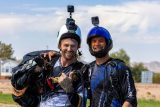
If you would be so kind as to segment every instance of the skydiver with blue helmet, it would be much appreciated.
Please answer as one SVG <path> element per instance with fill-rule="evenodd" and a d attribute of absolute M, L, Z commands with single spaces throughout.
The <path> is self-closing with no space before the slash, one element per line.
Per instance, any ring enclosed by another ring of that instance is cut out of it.
<path fill-rule="evenodd" d="M 99 21 L 98 17 L 92 17 L 92 23 L 94 26 L 89 32 L 87 36 L 87 43 L 89 47 L 89 50 L 92 56 L 93 56 L 97 59 L 96 60 L 89 64 L 89 71 L 90 91 L 89 97 L 90 99 L 90 106 L 93 107 L 137 107 L 137 104 L 136 91 L 130 68 L 121 60 L 109 57 L 109 51 L 112 49 L 113 45 L 113 41 L 110 34 L 108 30 L 103 27 L 98 26 L 99 22 Z"/>

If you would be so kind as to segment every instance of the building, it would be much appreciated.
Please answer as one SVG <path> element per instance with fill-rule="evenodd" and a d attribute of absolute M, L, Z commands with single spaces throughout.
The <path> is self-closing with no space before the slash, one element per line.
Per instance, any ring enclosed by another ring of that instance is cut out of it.
<path fill-rule="evenodd" d="M 153 72 L 151 71 L 145 71 L 141 72 L 141 83 L 153 83 Z"/>
<path fill-rule="evenodd" d="M 12 74 L 12 68 L 17 66 L 19 63 L 19 62 L 14 60 L 8 59 L 4 60 L 0 59 L 0 76 L 3 77 L 10 77 Z"/>

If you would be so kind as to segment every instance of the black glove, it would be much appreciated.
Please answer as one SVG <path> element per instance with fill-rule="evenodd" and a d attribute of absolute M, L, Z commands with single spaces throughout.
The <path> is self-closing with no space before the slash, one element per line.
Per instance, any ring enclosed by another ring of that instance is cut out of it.
<path fill-rule="evenodd" d="M 37 64 L 37 65 L 41 67 L 44 66 L 44 59 L 40 56 L 38 56 L 34 58 L 34 60 Z"/>

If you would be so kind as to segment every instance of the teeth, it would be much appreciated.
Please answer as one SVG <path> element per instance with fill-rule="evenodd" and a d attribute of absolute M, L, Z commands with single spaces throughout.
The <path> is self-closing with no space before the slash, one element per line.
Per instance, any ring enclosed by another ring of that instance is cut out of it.
<path fill-rule="evenodd" d="M 71 52 L 67 52 L 66 55 L 72 55 L 72 53 Z"/>

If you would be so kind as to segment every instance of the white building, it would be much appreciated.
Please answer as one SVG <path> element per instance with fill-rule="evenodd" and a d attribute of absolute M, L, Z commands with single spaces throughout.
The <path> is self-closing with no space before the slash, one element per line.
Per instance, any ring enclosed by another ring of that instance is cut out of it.
<path fill-rule="evenodd" d="M 6 60 L 1 60 L 0 58 L 0 76 L 9 76 L 9 78 L 12 74 L 12 68 L 17 66 L 19 63 L 17 61 L 8 59 Z"/>
<path fill-rule="evenodd" d="M 153 72 L 149 71 L 144 71 L 142 72 L 141 73 L 141 83 L 152 83 L 153 81 Z"/>

